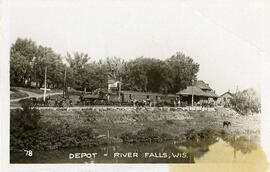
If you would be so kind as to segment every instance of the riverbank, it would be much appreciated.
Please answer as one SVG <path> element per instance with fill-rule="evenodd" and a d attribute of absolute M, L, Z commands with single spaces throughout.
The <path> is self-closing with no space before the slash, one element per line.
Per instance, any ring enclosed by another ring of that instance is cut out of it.
<path fill-rule="evenodd" d="M 45 122 L 52 122 L 52 124 L 57 124 L 66 123 L 69 125 L 77 127 L 84 125 L 91 126 L 97 133 L 106 135 L 109 129 L 111 136 L 118 136 L 125 132 L 135 133 L 139 130 L 147 128 L 154 128 L 160 132 L 167 133 L 174 136 L 178 136 L 191 129 L 200 130 L 207 128 L 216 129 L 223 129 L 223 121 L 230 121 L 232 125 L 227 128 L 225 128 L 226 132 L 232 133 L 240 135 L 249 136 L 255 140 L 259 140 L 260 128 L 260 115 L 255 115 L 243 116 L 228 108 L 217 108 L 216 111 L 185 111 L 180 109 L 170 108 L 104 108 L 94 108 L 92 109 L 63 111 L 51 110 L 40 110 L 42 114 L 41 120 Z"/>
<path fill-rule="evenodd" d="M 189 111 L 161 108 L 97 108 L 95 109 L 73 110 L 38 110 L 40 114 L 40 119 L 38 119 L 38 127 L 25 132 L 20 133 L 16 130 L 11 133 L 11 150 L 15 150 L 28 148 L 37 150 L 58 149 L 70 147 L 90 147 L 102 144 L 119 143 L 125 141 L 129 142 L 134 140 L 134 136 L 141 132 L 143 136 L 139 138 L 139 142 L 144 141 L 152 142 L 156 140 L 157 142 L 164 141 L 159 139 L 164 137 L 164 140 L 177 139 L 182 139 L 185 134 L 189 131 L 200 131 L 204 129 L 210 129 L 216 131 L 223 130 L 223 121 L 230 121 L 232 125 L 224 129 L 225 132 L 232 134 L 245 136 L 259 143 L 260 127 L 259 115 L 247 116 L 242 116 L 230 109 L 218 108 L 214 111 Z M 19 111 L 11 110 L 11 116 Z M 148 136 L 154 136 L 152 141 Z M 125 136 L 131 136 L 125 140 Z"/>

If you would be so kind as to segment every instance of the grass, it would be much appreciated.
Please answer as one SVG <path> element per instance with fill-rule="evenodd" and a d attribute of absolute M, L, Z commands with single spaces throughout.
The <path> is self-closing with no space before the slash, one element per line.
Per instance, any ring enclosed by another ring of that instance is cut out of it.
<path fill-rule="evenodd" d="M 59 123 L 66 122 L 73 126 L 86 125 L 92 126 L 99 134 L 106 134 L 109 129 L 112 136 L 119 136 L 122 134 L 127 132 L 134 133 L 142 129 L 153 128 L 162 133 L 169 134 L 173 136 L 179 136 L 189 130 L 195 129 L 196 130 L 201 130 L 207 128 L 218 130 L 223 129 L 222 122 L 228 120 L 233 124 L 228 128 L 223 128 L 227 132 L 242 135 L 247 135 L 249 131 L 260 131 L 260 121 L 258 116 L 244 116 L 240 115 L 234 116 L 222 116 L 215 112 L 198 112 L 168 111 L 142 111 L 144 110 L 136 111 L 115 110 L 97 111 L 93 110 L 73 111 L 64 111 L 46 110 L 42 112 L 42 120 L 51 121 L 54 123 Z M 259 139 L 259 132 L 255 132 L 250 138 Z"/>

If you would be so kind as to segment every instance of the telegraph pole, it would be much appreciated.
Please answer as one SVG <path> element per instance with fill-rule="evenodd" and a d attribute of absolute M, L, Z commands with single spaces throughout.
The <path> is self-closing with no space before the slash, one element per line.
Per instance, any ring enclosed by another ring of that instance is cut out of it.
<path fill-rule="evenodd" d="M 120 77 L 119 88 L 119 96 L 118 94 L 119 98 L 119 99 L 121 103 L 121 87 L 122 81 L 122 77 Z"/>
<path fill-rule="evenodd" d="M 193 86 L 194 80 L 192 78 L 192 108 L 194 104 L 194 93 Z"/>
<path fill-rule="evenodd" d="M 66 78 L 67 68 L 65 66 L 64 78 L 64 82 L 63 93 L 63 97 L 67 96 L 66 95 L 67 88 L 66 87 Z"/>
<path fill-rule="evenodd" d="M 46 82 L 47 78 L 47 66 L 45 66 L 45 77 L 44 82 L 45 86 L 44 84 L 44 90 L 43 101 L 45 102 L 46 97 L 47 85 L 47 80 Z"/>

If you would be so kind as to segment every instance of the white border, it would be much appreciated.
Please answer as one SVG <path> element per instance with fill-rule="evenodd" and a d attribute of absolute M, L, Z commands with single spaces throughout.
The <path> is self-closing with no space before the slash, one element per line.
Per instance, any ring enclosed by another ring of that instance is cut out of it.
<path fill-rule="evenodd" d="M 1 158 L 1 171 L 5 172 L 10 171 L 18 171 L 22 172 L 39 171 L 47 172 L 54 171 L 102 171 L 145 171 L 149 172 L 153 171 L 168 171 L 168 165 L 160 164 L 87 164 L 67 164 L 61 165 L 57 164 L 29 165 L 9 165 L 9 46 L 10 48 L 9 33 L 9 5 L 7 0 L 0 0 L 0 98 L 1 134 L 0 136 L 1 150 L 0 154 Z M 262 19 L 262 39 L 264 39 L 264 43 L 262 46 L 261 57 L 261 72 L 262 118 L 261 132 L 262 140 L 262 145 L 268 156 L 268 160 L 269 162 L 270 148 L 270 105 L 270 55 L 266 52 L 270 52 L 270 26 L 269 22 L 270 14 L 270 7 L 268 1 L 257 1 L 262 7 L 262 12 L 264 15 Z M 25 4 L 27 2 L 19 2 L 19 5 Z M 58 5 L 62 3 L 57 2 Z M 269 51 L 262 51 L 266 49 Z"/>

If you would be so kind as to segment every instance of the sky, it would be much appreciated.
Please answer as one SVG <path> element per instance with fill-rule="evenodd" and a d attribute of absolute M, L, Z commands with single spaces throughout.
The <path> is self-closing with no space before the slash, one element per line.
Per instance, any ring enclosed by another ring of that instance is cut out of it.
<path fill-rule="evenodd" d="M 30 38 L 38 44 L 50 47 L 56 52 L 64 55 L 68 52 L 78 51 L 86 53 L 93 59 L 99 59 L 114 56 L 129 59 L 141 56 L 165 59 L 180 51 L 193 58 L 195 62 L 200 63 L 200 70 L 198 74 L 198 79 L 206 81 L 219 95 L 229 90 L 233 92 L 237 89 L 255 88 L 260 93 L 260 68 L 263 49 L 262 28 L 262 4 L 251 0 L 239 1 L 226 1 L 216 0 L 211 3 L 201 3 L 191 0 L 174 1 L 160 0 L 137 1 L 131 0 L 108 0 L 90 1 L 80 0 L 76 1 L 64 0 L 53 1 L 49 0 L 29 0 L 25 1 L 13 0 L 10 3 L 10 40 L 13 44 L 18 37 L 25 38 Z"/>

